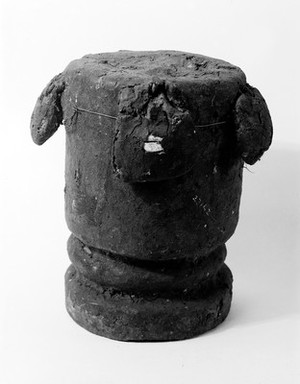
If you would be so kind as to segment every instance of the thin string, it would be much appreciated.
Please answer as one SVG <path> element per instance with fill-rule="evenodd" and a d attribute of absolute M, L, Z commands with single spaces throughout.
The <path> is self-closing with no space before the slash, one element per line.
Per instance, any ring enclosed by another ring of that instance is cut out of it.
<path fill-rule="evenodd" d="M 82 108 L 80 108 L 75 105 L 73 105 L 73 109 L 74 108 L 76 112 L 84 112 L 109 118 L 114 119 L 116 120 L 117 118 L 118 117 L 102 113 L 89 110 Z M 209 124 L 199 125 L 195 125 L 195 128 L 209 127 L 213 126 L 222 125 L 228 123 L 225 121 L 220 121 L 222 122 L 218 122 Z"/>
<path fill-rule="evenodd" d="M 92 111 L 86 109 L 80 108 L 74 105 L 75 106 L 73 106 L 76 112 L 84 112 L 97 115 L 104 117 L 105 117 L 113 119 L 117 119 L 117 117 L 110 115 L 98 112 Z"/>
<path fill-rule="evenodd" d="M 221 121 L 223 122 L 218 122 L 209 124 L 201 125 L 195 125 L 196 128 L 200 128 L 205 127 L 215 126 L 224 124 L 228 123 L 225 121 Z"/>

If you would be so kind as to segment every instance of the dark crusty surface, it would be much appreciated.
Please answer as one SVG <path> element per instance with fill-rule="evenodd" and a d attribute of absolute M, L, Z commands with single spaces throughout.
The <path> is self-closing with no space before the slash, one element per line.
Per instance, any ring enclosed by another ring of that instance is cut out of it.
<path fill-rule="evenodd" d="M 68 241 L 68 253 L 72 263 L 80 273 L 88 279 L 99 284 L 103 287 L 109 287 L 124 292 L 134 292 L 137 294 L 151 294 L 154 292 L 159 295 L 177 295 L 183 292 L 190 292 L 198 291 L 203 282 L 210 280 L 219 270 L 223 265 L 226 255 L 226 247 L 223 245 L 217 248 L 211 253 L 205 257 L 189 260 L 184 259 L 169 261 L 143 261 L 125 257 L 118 257 L 94 248 L 87 246 L 73 235 L 71 235 Z"/>
<path fill-rule="evenodd" d="M 237 222 L 241 183 L 242 161 L 235 148 L 233 117 L 234 105 L 245 84 L 245 76 L 239 68 L 225 62 L 203 56 L 170 51 L 146 52 L 126 52 L 121 52 L 86 56 L 71 63 L 62 74 L 65 86 L 61 101 L 67 135 L 66 178 L 66 218 L 70 230 L 85 244 L 118 255 L 141 259 L 168 259 L 192 257 L 210 252 L 215 247 L 224 243 L 232 234 Z"/>
<path fill-rule="evenodd" d="M 253 165 L 270 146 L 272 138 L 272 123 L 266 103 L 259 91 L 247 84 L 244 73 L 237 67 L 224 61 L 200 55 L 174 51 L 138 52 L 120 51 L 85 56 L 70 63 L 64 71 L 52 79 L 38 99 L 31 120 L 32 140 L 41 145 L 64 123 L 66 130 L 65 212 L 68 226 L 72 233 L 68 242 L 68 253 L 72 263 L 66 274 L 66 307 L 73 319 L 91 332 L 118 340 L 174 340 L 192 337 L 213 328 L 225 319 L 230 308 L 232 285 L 231 273 L 224 263 L 226 252 L 225 243 L 234 233 L 238 221 L 244 161 Z"/>
<path fill-rule="evenodd" d="M 195 124 L 205 124 L 215 122 L 218 117 L 223 118 L 232 108 L 241 90 L 246 83 L 246 78 L 241 69 L 224 61 L 205 56 L 173 51 L 138 52 L 126 51 L 121 51 L 113 53 L 106 53 L 87 55 L 80 59 L 72 61 L 65 70 L 63 74 L 65 85 L 71 88 L 72 94 L 68 93 L 68 97 L 64 106 L 64 120 L 68 123 L 69 113 L 73 115 L 73 109 L 69 110 L 73 102 L 82 107 L 88 106 L 90 110 L 106 113 L 115 116 L 120 112 L 143 114 L 145 106 L 157 95 L 163 92 L 170 102 L 184 109 L 188 109 Z M 111 103 L 110 93 L 116 101 Z"/>
<path fill-rule="evenodd" d="M 181 81 L 190 80 L 194 82 L 200 82 L 210 79 L 220 79 L 224 82 L 227 78 L 231 83 L 233 80 L 245 83 L 245 76 L 241 69 L 225 61 L 202 55 L 175 51 L 127 51 L 125 50 L 117 52 L 94 54 L 89 54 L 80 59 L 75 60 L 70 63 L 65 71 L 72 71 L 81 68 L 91 72 L 96 75 L 107 75 L 111 77 L 117 77 L 121 74 L 127 86 L 129 79 L 133 81 L 150 81 L 156 76 L 163 78 L 167 81 L 177 79 Z"/>
<path fill-rule="evenodd" d="M 66 308 L 71 317 L 81 326 L 93 333 L 113 339 L 125 341 L 166 341 L 186 339 L 199 335 L 212 329 L 224 321 L 230 309 L 232 294 L 232 276 L 230 270 L 224 265 L 210 285 L 193 296 L 184 293 L 180 296 L 166 297 L 155 295 L 136 295 L 105 288 L 86 279 L 71 265 L 65 274 L 66 292 Z"/>

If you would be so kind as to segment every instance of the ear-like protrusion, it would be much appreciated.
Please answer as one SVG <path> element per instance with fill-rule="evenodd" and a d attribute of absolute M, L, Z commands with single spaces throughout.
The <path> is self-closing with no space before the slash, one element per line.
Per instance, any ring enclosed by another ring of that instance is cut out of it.
<path fill-rule="evenodd" d="M 53 135 L 59 126 L 62 122 L 63 118 L 63 113 L 61 105 L 61 95 L 64 90 L 65 86 L 62 74 L 58 74 L 60 75 L 55 76 L 45 88 L 40 96 L 37 101 L 31 118 L 31 132 L 32 138 L 35 143 L 39 145 L 43 144 L 47 139 Z"/>
<path fill-rule="evenodd" d="M 266 102 L 258 90 L 247 84 L 242 95 L 237 100 L 234 111 L 234 119 L 236 127 L 236 131 L 237 145 L 239 153 L 245 162 L 251 165 L 261 158 L 263 154 L 270 146 L 272 139 L 273 132 L 271 119 Z"/>

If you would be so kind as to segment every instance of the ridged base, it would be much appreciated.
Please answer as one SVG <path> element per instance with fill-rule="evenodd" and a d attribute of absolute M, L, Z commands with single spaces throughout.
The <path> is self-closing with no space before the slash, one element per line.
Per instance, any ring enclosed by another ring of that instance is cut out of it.
<path fill-rule="evenodd" d="M 89 280 L 79 272 L 71 265 L 68 269 L 65 276 L 66 292 L 66 307 L 69 314 L 77 323 L 90 332 L 109 338 L 124 341 L 162 341 L 186 339 L 199 335 L 215 327 L 224 321 L 230 309 L 232 294 L 232 274 L 228 267 L 224 264 L 213 278 L 196 292 L 190 293 L 170 293 L 166 294 L 158 293 L 153 295 L 141 293 L 137 295 L 122 292 L 109 288 L 105 288 L 93 281 Z"/>

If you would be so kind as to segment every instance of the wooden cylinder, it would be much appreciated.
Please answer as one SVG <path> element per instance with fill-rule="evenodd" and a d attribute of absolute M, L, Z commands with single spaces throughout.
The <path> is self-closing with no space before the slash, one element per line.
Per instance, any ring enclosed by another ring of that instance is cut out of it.
<path fill-rule="evenodd" d="M 232 275 L 224 262 L 226 255 L 225 243 L 234 233 L 238 220 L 244 160 L 253 165 L 269 147 L 272 137 L 272 125 L 267 106 L 259 91 L 247 84 L 244 73 L 237 67 L 223 61 L 202 56 L 172 51 L 142 52 L 120 51 L 121 52 L 90 55 L 74 61 L 48 84 L 37 102 L 32 118 L 32 135 L 35 142 L 41 144 L 51 136 L 62 122 L 66 127 L 65 211 L 67 224 L 72 234 L 68 242 L 68 251 L 72 264 L 66 274 L 66 307 L 73 319 L 83 327 L 94 333 L 119 340 L 171 340 L 189 338 L 213 328 L 225 319 L 230 308 L 232 292 Z"/>

